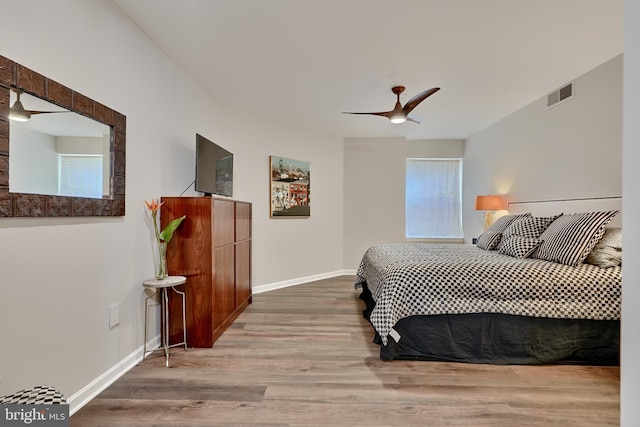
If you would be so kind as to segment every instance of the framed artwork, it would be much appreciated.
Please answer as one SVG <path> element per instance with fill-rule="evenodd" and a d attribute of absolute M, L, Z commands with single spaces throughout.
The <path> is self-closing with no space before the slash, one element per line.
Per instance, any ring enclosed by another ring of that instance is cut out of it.
<path fill-rule="evenodd" d="M 273 219 L 282 217 L 289 218 L 305 218 L 310 217 L 310 202 L 311 198 L 310 179 L 310 162 L 291 159 L 283 157 L 274 156 L 270 156 L 270 215 Z"/>

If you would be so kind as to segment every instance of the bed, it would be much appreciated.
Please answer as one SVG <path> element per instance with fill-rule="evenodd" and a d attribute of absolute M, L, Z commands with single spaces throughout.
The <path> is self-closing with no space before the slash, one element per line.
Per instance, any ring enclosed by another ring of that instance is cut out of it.
<path fill-rule="evenodd" d="M 406 359 L 498 364 L 526 364 L 565 363 L 619 365 L 620 308 L 621 304 L 621 264 L 620 197 L 601 198 L 510 204 L 509 214 L 498 220 L 479 239 L 477 244 L 443 244 L 409 243 L 376 245 L 366 251 L 358 268 L 355 287 L 362 290 L 360 296 L 366 307 L 362 314 L 374 328 L 374 341 L 380 345 L 380 356 L 383 360 Z"/>

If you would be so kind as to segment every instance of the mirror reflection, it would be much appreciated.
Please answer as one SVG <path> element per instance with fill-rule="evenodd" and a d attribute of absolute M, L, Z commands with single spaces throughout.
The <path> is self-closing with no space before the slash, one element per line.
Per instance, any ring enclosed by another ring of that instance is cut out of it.
<path fill-rule="evenodd" d="M 110 159 L 111 127 L 26 93 L 19 94 L 12 89 L 11 94 L 10 105 L 15 106 L 18 98 L 24 109 L 32 113 L 26 121 L 11 120 L 10 136 L 9 191 L 16 193 L 42 194 L 92 198 L 110 198 Z"/>

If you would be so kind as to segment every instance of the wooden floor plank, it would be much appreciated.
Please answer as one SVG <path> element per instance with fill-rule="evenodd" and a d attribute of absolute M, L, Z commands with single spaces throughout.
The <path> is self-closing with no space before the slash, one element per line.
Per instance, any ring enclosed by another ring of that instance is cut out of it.
<path fill-rule="evenodd" d="M 380 361 L 378 346 L 372 343 L 373 331 L 361 314 L 364 307 L 353 287 L 354 277 L 344 276 L 254 295 L 252 304 L 210 349 L 172 349 L 170 368 L 164 367 L 164 358 L 159 352 L 138 365 L 71 417 L 71 426 L 106 426 L 311 427 L 344 426 L 517 427 L 556 426 L 602 427 L 619 425 L 620 367 L 556 365 L 530 366 L 501 366 L 442 362 Z"/>

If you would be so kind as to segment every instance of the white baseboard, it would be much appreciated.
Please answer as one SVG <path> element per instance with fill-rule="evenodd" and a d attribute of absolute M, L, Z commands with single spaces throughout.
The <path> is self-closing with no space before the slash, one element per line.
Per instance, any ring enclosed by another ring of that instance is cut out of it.
<path fill-rule="evenodd" d="M 272 283 L 263 285 L 253 286 L 252 289 L 252 294 L 257 294 L 265 292 L 288 287 L 311 282 L 319 280 L 352 274 L 344 270 L 332 272 L 315 275 L 293 279 L 285 281 Z"/>
<path fill-rule="evenodd" d="M 141 361 L 143 354 L 143 347 L 140 347 L 113 367 L 66 400 L 69 405 L 70 416 L 79 410 Z M 256 294 L 324 279 L 336 277 L 344 275 L 355 275 L 355 270 L 342 270 L 331 272 L 263 285 L 259 285 L 252 288 L 252 293 Z M 160 343 L 160 335 L 158 335 L 147 344 L 147 349 L 154 349 L 159 347 Z"/>
<path fill-rule="evenodd" d="M 69 415 L 71 416 L 117 380 L 141 361 L 143 357 L 143 347 L 140 347 L 113 367 L 66 400 L 69 405 Z M 160 347 L 160 335 L 156 335 L 151 341 L 147 343 L 147 351 Z"/>

